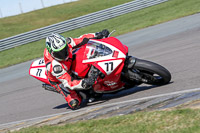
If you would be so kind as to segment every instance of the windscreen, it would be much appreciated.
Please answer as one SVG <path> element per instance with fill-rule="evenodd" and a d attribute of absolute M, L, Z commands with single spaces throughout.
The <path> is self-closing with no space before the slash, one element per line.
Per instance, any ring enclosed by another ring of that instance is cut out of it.
<path fill-rule="evenodd" d="M 92 41 L 89 41 L 87 45 L 87 49 L 89 50 L 87 54 L 87 58 L 90 59 L 96 58 L 109 55 L 113 53 L 111 49 L 108 47 L 100 43 Z"/>

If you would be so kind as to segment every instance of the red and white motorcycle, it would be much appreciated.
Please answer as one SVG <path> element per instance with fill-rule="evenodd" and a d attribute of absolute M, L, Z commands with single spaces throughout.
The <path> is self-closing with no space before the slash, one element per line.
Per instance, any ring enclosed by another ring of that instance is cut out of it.
<path fill-rule="evenodd" d="M 74 60 L 73 58 L 72 68 L 73 76 L 77 78 L 83 78 L 87 77 L 89 70 L 93 66 L 98 69 L 100 73 L 95 83 L 91 89 L 82 91 L 78 89 L 77 93 L 84 99 L 87 99 L 91 97 L 95 98 L 101 96 L 105 93 L 110 93 L 140 85 L 140 84 L 144 83 L 152 85 L 164 85 L 170 82 L 171 78 L 171 74 L 167 69 L 160 65 L 149 61 L 139 59 L 128 55 L 128 47 L 120 42 L 117 38 L 113 37 L 109 37 L 102 39 L 98 40 L 94 39 L 90 39 L 88 43 L 77 49 L 73 52 Z M 43 57 L 41 59 L 34 61 L 30 67 L 29 74 L 39 80 L 45 83 L 43 87 L 48 90 L 57 91 L 55 90 L 59 88 L 54 88 L 49 82 L 47 77 L 45 64 Z"/>

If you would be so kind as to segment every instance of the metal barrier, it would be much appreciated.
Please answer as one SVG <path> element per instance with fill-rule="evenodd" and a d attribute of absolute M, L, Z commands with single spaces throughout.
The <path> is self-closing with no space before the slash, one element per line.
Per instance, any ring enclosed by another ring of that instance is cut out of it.
<path fill-rule="evenodd" d="M 53 32 L 57 33 L 61 33 L 65 32 L 79 28 L 86 26 L 109 19 L 125 14 L 141 9 L 152 6 L 158 4 L 168 1 L 169 0 L 136 0 L 131 2 L 130 2 L 120 5 L 114 7 L 99 11 L 86 15 L 72 19 L 55 24 L 38 29 L 34 30 L 24 33 L 14 36 L 10 37 L 0 40 L 0 51 L 2 51 L 11 48 L 21 45 L 40 40 L 51 34 Z"/>

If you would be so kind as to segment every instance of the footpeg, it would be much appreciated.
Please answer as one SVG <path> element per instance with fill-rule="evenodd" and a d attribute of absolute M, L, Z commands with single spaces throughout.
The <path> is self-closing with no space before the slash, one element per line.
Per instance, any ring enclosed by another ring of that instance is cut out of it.
<path fill-rule="evenodd" d="M 58 92 L 55 88 L 48 84 L 42 84 L 42 88 L 44 88 L 46 90 L 55 92 L 59 93 Z"/>

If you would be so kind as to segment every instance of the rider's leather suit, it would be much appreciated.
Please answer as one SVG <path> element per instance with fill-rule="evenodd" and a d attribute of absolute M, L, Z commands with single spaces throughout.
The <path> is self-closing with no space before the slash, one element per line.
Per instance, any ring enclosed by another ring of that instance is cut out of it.
<path fill-rule="evenodd" d="M 44 54 L 44 58 L 47 70 L 47 76 L 52 86 L 58 84 L 62 83 L 65 86 L 63 87 L 69 88 L 69 90 L 70 94 L 68 94 L 61 92 L 65 97 L 66 100 L 71 108 L 75 108 L 75 106 L 79 106 L 80 102 L 81 104 L 81 99 L 79 95 L 74 91 L 75 87 L 77 89 L 83 89 L 82 85 L 82 80 L 72 80 L 72 77 L 70 76 L 71 72 L 70 68 L 72 63 L 72 52 L 73 48 L 82 42 L 84 38 L 91 38 L 95 37 L 95 33 L 88 33 L 90 34 L 85 34 L 81 36 L 78 38 L 72 38 L 70 37 L 66 39 L 69 47 L 68 51 L 69 55 L 68 59 L 64 61 L 58 61 L 53 58 L 46 48 L 45 47 Z M 73 101 L 74 100 L 76 101 Z"/>

